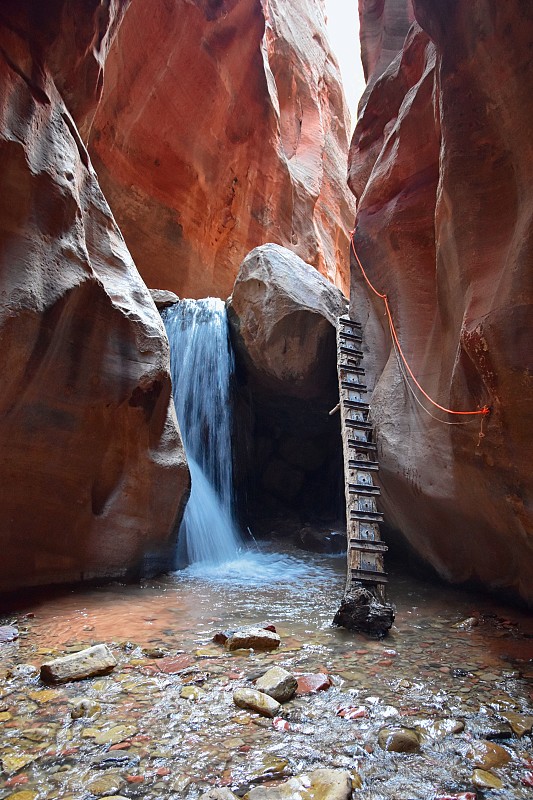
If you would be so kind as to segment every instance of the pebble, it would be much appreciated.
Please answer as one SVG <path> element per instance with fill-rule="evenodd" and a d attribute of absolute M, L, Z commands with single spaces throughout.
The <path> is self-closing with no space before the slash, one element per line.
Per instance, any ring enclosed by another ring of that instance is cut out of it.
<path fill-rule="evenodd" d="M 214 788 L 205 793 L 201 794 L 199 800 L 238 800 L 238 797 L 233 792 L 226 788 Z"/>
<path fill-rule="evenodd" d="M 8 643 L 16 640 L 19 636 L 19 631 L 17 627 L 10 625 L 6 625 L 4 626 L 0 626 L 0 644 L 4 643 Z"/>
<path fill-rule="evenodd" d="M 412 753 L 420 751 L 420 742 L 417 732 L 411 729 L 401 727 L 399 728 L 383 728 L 379 731 L 378 738 L 378 743 L 382 749 L 390 752 L 405 753 Z"/>
<path fill-rule="evenodd" d="M 264 651 L 277 649 L 280 645 L 281 640 L 279 635 L 272 631 L 264 629 L 252 627 L 248 627 L 239 630 L 232 633 L 227 639 L 224 646 L 230 651 L 245 649 L 251 649 Z"/>
<path fill-rule="evenodd" d="M 280 703 L 288 702 L 294 695 L 298 685 L 297 679 L 289 672 L 281 667 L 273 667 L 256 680 L 256 689 L 272 697 Z"/>
<path fill-rule="evenodd" d="M 472 742 L 466 754 L 468 758 L 472 761 L 473 765 L 483 770 L 488 770 L 492 768 L 496 768 L 508 763 L 511 759 L 509 752 L 501 746 L 489 741 L 480 740 Z"/>
<path fill-rule="evenodd" d="M 73 706 L 70 713 L 72 719 L 79 719 L 83 717 L 92 717 L 99 713 L 101 709 L 100 705 L 93 699 L 81 697 L 83 698 L 73 698 L 70 702 Z"/>
<path fill-rule="evenodd" d="M 99 644 L 43 664 L 40 669 L 40 678 L 47 683 L 62 683 L 80 680 L 85 678 L 107 674 L 116 667 L 117 661 L 111 652 L 105 644 Z"/>
<path fill-rule="evenodd" d="M 93 795 L 100 796 L 116 793 L 122 783 L 121 777 L 117 774 L 108 774 L 101 776 L 99 776 L 88 783 L 87 788 Z"/>
<path fill-rule="evenodd" d="M 346 770 L 318 769 L 297 776 L 280 785 L 272 787 L 257 787 L 250 790 L 245 796 L 245 800 L 295 800 L 295 798 L 305 798 L 305 800 L 349 800 L 352 795 L 352 774 Z"/>
<path fill-rule="evenodd" d="M 325 673 L 306 673 L 297 676 L 297 694 L 300 695 L 310 694 L 329 689 L 332 684 L 331 678 Z"/>
<path fill-rule="evenodd" d="M 253 689 L 244 688 L 236 689 L 233 695 L 234 704 L 239 707 L 253 710 L 262 715 L 268 717 L 275 717 L 279 712 L 282 706 L 275 699 L 264 693 Z"/>
<path fill-rule="evenodd" d="M 477 788 L 484 789 L 498 789 L 503 788 L 503 784 L 500 778 L 488 771 L 481 769 L 474 769 L 472 776 L 472 782 Z"/>
<path fill-rule="evenodd" d="M 136 726 L 123 724 L 111 727 L 110 729 L 102 731 L 98 729 L 94 737 L 97 744 L 116 744 L 124 740 L 128 739 L 136 734 L 137 730 Z"/>
<path fill-rule="evenodd" d="M 500 712 L 500 716 L 506 719 L 514 733 L 520 738 L 526 734 L 531 733 L 533 728 L 533 716 L 524 715 L 513 712 Z"/>

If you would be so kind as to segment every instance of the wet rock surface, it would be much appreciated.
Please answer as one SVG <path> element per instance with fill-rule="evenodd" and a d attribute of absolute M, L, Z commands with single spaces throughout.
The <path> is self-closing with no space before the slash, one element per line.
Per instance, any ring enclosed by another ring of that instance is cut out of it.
<path fill-rule="evenodd" d="M 106 645 L 99 644 L 40 665 L 40 678 L 47 683 L 63 683 L 106 674 L 116 667 L 117 661 Z"/>
<path fill-rule="evenodd" d="M 390 596 L 398 613 L 386 643 L 331 626 L 332 597 L 340 598 L 344 584 L 345 558 L 319 560 L 300 551 L 284 581 L 288 555 L 277 557 L 274 576 L 254 585 L 219 581 L 213 583 L 185 574 L 136 587 L 110 586 L 42 601 L 30 609 L 36 617 L 0 619 L 19 628 L 19 639 L 3 644 L 0 656 L 0 800 L 25 792 L 35 800 L 76 800 L 106 797 L 151 800 L 196 800 L 211 789 L 227 790 L 242 798 L 246 793 L 284 789 L 290 781 L 320 770 L 347 771 L 352 778 L 354 799 L 460 798 L 474 800 L 476 790 L 490 800 L 526 800 L 530 796 L 533 771 L 531 734 L 512 732 L 494 742 L 480 733 L 514 715 L 521 720 L 532 717 L 531 619 L 483 598 L 390 575 Z M 233 695 L 273 668 L 284 668 L 302 682 L 316 675 L 326 690 L 294 695 L 273 719 L 234 704 Z M 47 687 L 35 666 L 104 640 L 118 663 L 111 674 Z M 229 650 L 210 642 L 214 630 L 236 630 L 239 626 L 260 627 L 266 619 L 274 622 L 281 641 L 276 651 Z M 419 752 L 388 752 L 379 745 L 380 730 L 404 728 L 416 732 L 420 740 Z M 453 626 L 476 612 L 479 624 L 467 632 Z M 72 717 L 72 711 L 80 707 L 84 714 Z M 150 657 L 165 650 L 164 658 Z"/>
<path fill-rule="evenodd" d="M 289 672 L 281 667 L 273 667 L 255 681 L 255 685 L 257 689 L 271 696 L 280 703 L 284 703 L 291 699 L 294 695 L 298 686 L 298 680 Z"/>
<path fill-rule="evenodd" d="M 237 630 L 229 635 L 224 643 L 225 648 L 230 651 L 241 649 L 268 650 L 274 650 L 278 648 L 281 640 L 277 633 L 256 627 L 250 627 Z"/>

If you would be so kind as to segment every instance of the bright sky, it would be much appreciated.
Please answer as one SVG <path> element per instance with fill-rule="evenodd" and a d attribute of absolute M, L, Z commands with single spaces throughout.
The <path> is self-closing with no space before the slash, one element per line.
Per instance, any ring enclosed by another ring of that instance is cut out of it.
<path fill-rule="evenodd" d="M 352 120 L 352 130 L 355 125 L 358 103 L 365 87 L 365 81 L 360 56 L 358 4 L 357 0 L 325 0 L 326 12 L 328 20 L 328 31 L 331 44 L 340 65 L 344 89 Z"/>

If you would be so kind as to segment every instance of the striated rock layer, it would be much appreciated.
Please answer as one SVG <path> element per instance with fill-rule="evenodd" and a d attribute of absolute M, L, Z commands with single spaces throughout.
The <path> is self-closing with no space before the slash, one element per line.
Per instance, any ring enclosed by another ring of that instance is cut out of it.
<path fill-rule="evenodd" d="M 252 248 L 269 240 L 288 247 L 346 292 L 348 284 L 347 232 L 353 223 L 354 201 L 345 184 L 347 117 L 336 63 L 327 42 L 323 4 L 307 0 L 289 3 L 279 0 L 180 0 L 152 3 L 133 0 L 107 60 L 104 93 L 91 131 L 89 148 L 102 185 L 138 267 L 148 285 L 175 291 L 179 296 L 201 297 L 211 294 L 225 299 L 230 293 L 240 262 Z"/>
<path fill-rule="evenodd" d="M 101 191 L 77 127 L 88 122 L 101 88 L 101 71 L 112 32 L 118 24 L 127 3 L 69 2 L 42 3 L 6 0 L 0 11 L 0 326 L 0 476 L 1 540 L 0 590 L 101 576 L 120 576 L 138 568 L 143 557 L 160 554 L 167 544 L 188 486 L 188 474 L 171 399 L 167 338 L 153 302 L 137 271 Z"/>
<path fill-rule="evenodd" d="M 416 18 L 403 47 L 374 82 L 364 101 L 350 152 L 350 185 L 359 201 L 355 245 L 372 281 L 389 299 L 402 346 L 414 372 L 430 395 L 442 405 L 457 410 L 473 410 L 487 403 L 493 412 L 481 432 L 479 416 L 466 424 L 445 425 L 426 414 L 407 391 L 391 347 L 382 301 L 370 294 L 354 261 L 352 265 L 352 310 L 365 322 L 367 345 L 375 358 L 373 413 L 379 439 L 384 508 L 388 520 L 440 574 L 453 581 L 473 579 L 489 587 L 508 589 L 533 602 L 533 538 L 530 494 L 533 476 L 532 283 L 533 208 L 532 71 L 533 9 L 518 0 L 439 4 L 428 0 L 414 0 Z M 408 18 L 408 0 L 386 0 L 392 14 Z M 447 423 L 465 422 L 468 418 L 453 417 L 433 408 L 430 413 Z M 363 31 L 376 23 L 362 14 Z"/>

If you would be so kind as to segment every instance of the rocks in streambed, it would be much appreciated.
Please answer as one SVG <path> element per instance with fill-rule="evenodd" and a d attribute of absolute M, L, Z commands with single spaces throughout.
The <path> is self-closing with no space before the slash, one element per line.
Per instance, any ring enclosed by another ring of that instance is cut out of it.
<path fill-rule="evenodd" d="M 474 769 L 472 776 L 472 782 L 476 788 L 485 789 L 499 789 L 503 788 L 503 784 L 500 778 L 489 771 L 478 769 Z"/>
<path fill-rule="evenodd" d="M 472 762 L 473 766 L 484 770 L 488 770 L 502 766 L 510 761 L 511 757 L 508 751 L 503 747 L 491 741 L 479 740 L 471 743 L 466 755 Z"/>
<path fill-rule="evenodd" d="M 240 688 L 235 690 L 233 697 L 234 702 L 238 707 L 248 709 L 255 711 L 263 716 L 271 718 L 280 712 L 281 706 L 273 697 L 258 690 L 245 688 Z"/>
<path fill-rule="evenodd" d="M 70 682 L 96 676 L 108 674 L 116 667 L 117 661 L 109 649 L 105 644 L 99 644 L 43 664 L 40 669 L 40 677 L 44 682 L 53 684 Z"/>
<path fill-rule="evenodd" d="M 378 736 L 378 742 L 381 748 L 389 752 L 402 753 L 414 753 L 420 751 L 420 740 L 418 734 L 414 730 L 403 727 L 397 727 L 391 728 L 387 727 L 380 730 Z"/>
<path fill-rule="evenodd" d="M 313 771 L 296 776 L 281 785 L 270 787 L 259 786 L 252 789 L 244 796 L 246 800 L 296 800 L 296 798 L 305 798 L 305 800 L 349 800 L 352 795 L 353 784 L 360 785 L 359 779 L 346 770 L 330 769 L 318 769 Z"/>
<path fill-rule="evenodd" d="M 12 625 L 4 625 L 0 627 L 0 644 L 7 643 L 15 641 L 19 637 L 19 633 L 18 628 Z"/>
<path fill-rule="evenodd" d="M 281 640 L 279 635 L 273 631 L 256 627 L 246 627 L 233 632 L 228 636 L 224 643 L 227 650 L 232 651 L 243 649 L 251 649 L 265 651 L 277 649 L 280 645 Z"/>
<path fill-rule="evenodd" d="M 329 689 L 333 682 L 328 674 L 320 672 L 322 673 L 305 673 L 297 676 L 297 694 L 300 695 L 312 694 Z"/>
<path fill-rule="evenodd" d="M 200 796 L 199 800 L 238 800 L 238 796 L 233 793 L 233 792 L 226 788 L 221 787 L 212 789 L 204 793 Z"/>
<path fill-rule="evenodd" d="M 297 690 L 298 684 L 296 677 L 286 670 L 281 667 L 273 667 L 255 681 L 255 685 L 257 690 L 270 696 L 280 703 L 286 702 L 292 698 Z"/>

